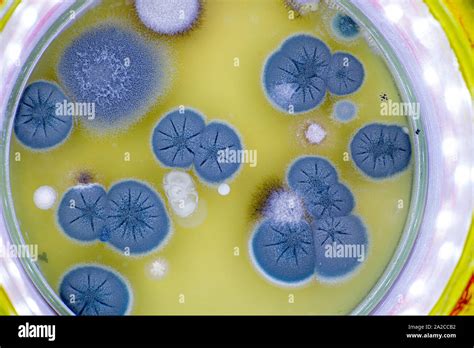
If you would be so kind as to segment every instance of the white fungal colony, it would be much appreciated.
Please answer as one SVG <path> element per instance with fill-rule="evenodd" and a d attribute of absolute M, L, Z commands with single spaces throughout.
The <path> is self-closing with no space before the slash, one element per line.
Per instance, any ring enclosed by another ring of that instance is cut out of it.
<path fill-rule="evenodd" d="M 57 197 L 57 193 L 56 192 L 52 187 L 48 186 L 40 186 L 34 193 L 33 199 L 36 206 L 40 209 L 45 210 L 49 209 L 53 206 L 55 202 Z"/>
<path fill-rule="evenodd" d="M 136 0 L 135 4 L 138 15 L 144 24 L 155 32 L 167 35 L 173 35 L 185 32 L 191 28 L 198 17 L 200 13 L 200 2 L 197 0 Z"/>
<path fill-rule="evenodd" d="M 176 215 L 180 217 L 188 217 L 195 211 L 198 205 L 198 196 L 192 177 L 187 173 L 179 171 L 172 171 L 164 177 L 164 189 L 170 205 Z"/>
<path fill-rule="evenodd" d="M 307 140 L 310 144 L 318 144 L 322 142 L 326 136 L 326 131 L 319 124 L 315 123 L 311 123 L 308 127 L 305 132 L 305 136 Z"/>
<path fill-rule="evenodd" d="M 167 261 L 161 258 L 154 260 L 148 265 L 147 266 L 147 271 L 150 277 L 157 280 L 162 279 L 168 272 L 168 265 Z"/>

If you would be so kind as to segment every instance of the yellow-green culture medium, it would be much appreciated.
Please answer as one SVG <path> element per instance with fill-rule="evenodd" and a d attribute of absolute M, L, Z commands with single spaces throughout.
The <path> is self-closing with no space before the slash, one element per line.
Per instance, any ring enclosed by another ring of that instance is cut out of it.
<path fill-rule="evenodd" d="M 153 8 L 142 1 L 105 1 L 80 16 L 50 44 L 32 72 L 17 111 L 11 145 L 10 177 L 15 213 L 26 243 L 39 245 L 38 269 L 72 312 L 81 315 L 132 314 L 347 314 L 367 295 L 389 263 L 403 231 L 408 212 L 412 185 L 413 168 L 407 118 L 381 116 L 381 96 L 396 104 L 402 100 L 384 59 L 366 42 L 367 35 L 355 20 L 320 1 L 302 6 L 299 1 L 180 1 L 176 9 L 166 2 Z M 337 244 L 357 246 L 349 257 Z M 177 24 L 181 8 L 192 10 Z M 85 293 L 96 299 L 87 303 Z M 49 113 L 53 118 L 34 118 Z"/>

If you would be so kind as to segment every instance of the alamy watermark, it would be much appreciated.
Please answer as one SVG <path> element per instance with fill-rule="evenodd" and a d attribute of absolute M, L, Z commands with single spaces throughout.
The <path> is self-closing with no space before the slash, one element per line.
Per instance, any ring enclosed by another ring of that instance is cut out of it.
<path fill-rule="evenodd" d="M 19 325 L 18 330 L 18 338 L 32 338 L 36 339 L 40 338 L 44 338 L 51 342 L 55 341 L 56 335 L 56 326 L 53 324 L 47 324 L 41 325 L 35 324 L 31 324 L 27 321 L 25 324 Z"/>
<path fill-rule="evenodd" d="M 88 120 L 94 120 L 96 116 L 95 103 L 79 102 L 69 102 L 65 100 L 61 103 L 55 103 L 55 112 L 56 116 L 70 116 L 87 117 Z"/>
<path fill-rule="evenodd" d="M 28 258 L 35 262 L 38 260 L 38 245 L 34 244 L 28 245 L 29 244 L 22 245 L 10 244 L 6 246 L 2 244 L 0 247 L 0 258 Z"/>
<path fill-rule="evenodd" d="M 341 244 L 334 242 L 325 245 L 325 254 L 324 254 L 326 258 L 356 258 L 358 262 L 364 262 L 366 255 L 366 248 L 364 244 Z"/>
<path fill-rule="evenodd" d="M 226 148 L 226 149 L 217 151 L 217 159 L 218 163 L 247 163 L 251 167 L 255 167 L 257 164 L 257 150 L 237 150 Z"/>
<path fill-rule="evenodd" d="M 395 102 L 387 98 L 383 98 L 380 104 L 380 114 L 383 116 L 401 116 L 410 117 L 416 120 L 420 117 L 420 103 L 400 102 Z"/>

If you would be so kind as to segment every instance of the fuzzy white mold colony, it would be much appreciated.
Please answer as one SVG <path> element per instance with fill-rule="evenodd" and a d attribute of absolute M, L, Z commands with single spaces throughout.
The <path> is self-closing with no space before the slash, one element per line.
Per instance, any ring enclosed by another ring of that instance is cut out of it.
<path fill-rule="evenodd" d="M 154 279 L 162 279 L 168 272 L 168 264 L 166 260 L 160 258 L 160 259 L 153 260 L 148 266 L 147 264 L 147 271 L 150 277 Z"/>
<path fill-rule="evenodd" d="M 138 15 L 144 24 L 155 32 L 167 35 L 173 35 L 185 32 L 191 28 L 198 17 L 200 13 L 200 2 L 197 0 L 136 0 L 135 4 Z"/>
<path fill-rule="evenodd" d="M 281 190 L 272 193 L 264 209 L 264 216 L 278 223 L 297 223 L 303 220 L 305 213 L 305 209 L 301 198 L 293 191 Z"/>
<path fill-rule="evenodd" d="M 188 217 L 195 211 L 198 205 L 198 196 L 192 177 L 187 173 L 179 171 L 173 171 L 164 176 L 164 189 L 170 205 L 176 215 L 183 217 Z"/>
<path fill-rule="evenodd" d="M 307 141 L 311 144 L 319 144 L 323 141 L 326 136 L 326 131 L 319 124 L 315 123 L 311 123 L 307 128 L 305 132 L 305 136 Z"/>

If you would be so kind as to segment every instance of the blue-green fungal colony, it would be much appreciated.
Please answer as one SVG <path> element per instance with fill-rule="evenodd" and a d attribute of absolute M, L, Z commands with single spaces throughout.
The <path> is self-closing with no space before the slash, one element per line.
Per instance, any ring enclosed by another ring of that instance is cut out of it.
<path fill-rule="evenodd" d="M 65 49 L 57 67 L 59 82 L 36 81 L 27 86 L 21 96 L 14 120 L 14 132 L 20 144 L 34 151 L 49 151 L 66 142 L 73 129 L 73 116 L 57 112 L 56 103 L 78 102 L 95 104 L 95 119 L 81 119 L 88 127 L 104 132 L 128 127 L 139 120 L 150 106 L 158 101 L 166 87 L 168 69 L 164 50 L 151 44 L 139 32 L 112 23 L 100 25 L 83 33 Z M 261 209 L 261 213 L 249 240 L 249 251 L 253 264 L 264 277 L 280 285 L 300 285 L 313 278 L 323 281 L 335 281 L 349 275 L 363 263 L 364 257 L 353 256 L 337 257 L 339 249 L 349 246 L 363 250 L 366 256 L 369 244 L 369 234 L 363 220 L 353 212 L 356 202 L 350 188 L 341 180 L 335 166 L 326 158 L 309 155 L 297 158 L 289 165 L 284 183 L 272 187 Z M 120 252 L 126 251 L 131 255 L 142 255 L 163 247 L 172 234 L 172 221 L 162 198 L 150 184 L 128 177 L 107 188 L 91 181 L 89 177 L 64 193 L 57 209 L 57 225 L 67 237 L 82 243 L 105 243 Z M 356 93 L 364 83 L 366 69 L 357 57 L 348 52 L 334 52 L 320 39 L 310 34 L 297 34 L 284 39 L 263 64 L 262 87 L 269 102 L 279 111 L 291 116 L 308 112 L 319 106 L 329 93 L 335 98 Z M 228 181 L 239 173 L 240 163 L 220 162 L 219 151 L 244 149 L 238 130 L 231 125 L 218 120 L 208 120 L 204 114 L 190 107 L 177 107 L 162 116 L 151 131 L 151 149 L 160 167 L 194 171 L 201 182 L 207 185 L 216 185 Z M 114 270 L 98 265 L 81 265 L 67 272 L 61 281 L 59 293 L 65 304 L 77 315 L 120 315 L 129 312 L 133 296 L 126 280 Z M 410 137 L 397 125 L 367 124 L 355 134 L 349 145 L 352 161 L 363 175 L 378 180 L 392 176 L 407 168 L 411 155 Z M 192 29 L 200 14 L 202 3 L 196 0 L 179 0 L 188 15 L 178 26 L 174 18 L 177 14 L 167 0 L 159 3 L 136 0 L 136 9 L 144 25 L 159 35 L 179 35 Z M 360 28 L 350 16 L 339 14 L 333 19 L 332 28 L 339 37 L 351 39 L 358 35 Z M 333 118 L 342 122 L 350 121 L 356 115 L 356 105 L 349 101 L 341 101 L 336 105 Z M 333 248 L 333 257 L 327 257 L 328 248 Z"/>

